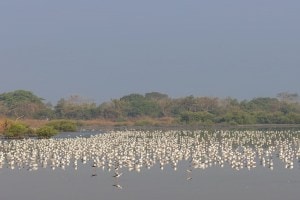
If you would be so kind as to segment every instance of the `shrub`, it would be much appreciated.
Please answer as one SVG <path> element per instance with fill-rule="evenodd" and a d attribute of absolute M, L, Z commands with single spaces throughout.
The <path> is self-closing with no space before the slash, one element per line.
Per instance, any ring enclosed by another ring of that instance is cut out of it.
<path fill-rule="evenodd" d="M 204 111 L 198 112 L 192 112 L 188 111 L 190 112 L 182 112 L 180 115 L 180 121 L 185 123 L 188 124 L 204 124 L 208 123 L 208 124 L 212 123 L 214 116 L 214 115 L 208 112 L 202 112 Z"/>
<path fill-rule="evenodd" d="M 37 136 L 40 138 L 48 138 L 53 136 L 57 134 L 58 134 L 58 132 L 54 127 L 50 126 L 43 126 L 45 127 L 38 128 L 36 131 Z"/>
<path fill-rule="evenodd" d="M 7 129 L 4 134 L 4 136 L 11 138 L 21 138 L 25 136 L 29 131 L 29 129 L 26 125 L 19 123 L 15 122 L 11 124 L 10 125 Z"/>
<path fill-rule="evenodd" d="M 59 131 L 66 132 L 73 132 L 77 130 L 77 126 L 76 122 L 67 120 L 58 120 L 50 122 L 49 123 L 45 125 L 50 126 Z"/>

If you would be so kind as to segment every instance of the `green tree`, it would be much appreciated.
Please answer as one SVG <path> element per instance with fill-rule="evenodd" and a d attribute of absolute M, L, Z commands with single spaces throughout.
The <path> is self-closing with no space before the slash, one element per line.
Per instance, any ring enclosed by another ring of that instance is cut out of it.
<path fill-rule="evenodd" d="M 38 112 L 47 109 L 47 106 L 43 103 L 43 99 L 33 94 L 32 92 L 23 90 L 16 90 L 16 91 L 4 93 L 0 94 L 0 104 L 6 108 L 4 109 L 5 108 L 0 109 L 5 112 L 5 115 L 10 117 L 14 117 L 18 119 L 23 117 L 28 118 L 32 118 Z"/>
<path fill-rule="evenodd" d="M 90 119 L 94 118 L 97 114 L 97 108 L 96 104 L 88 99 L 85 98 L 78 95 L 73 95 L 66 99 L 63 98 L 59 100 L 57 104 L 54 108 L 54 111 L 57 118 L 59 118 L 64 119 L 62 118 L 71 119 Z"/>
<path fill-rule="evenodd" d="M 101 104 L 98 108 L 101 117 L 105 118 L 103 119 L 108 119 L 116 121 L 119 119 L 121 119 L 123 117 L 122 108 L 121 104 L 119 100 L 112 100 L 112 102 L 106 102 Z"/>
<path fill-rule="evenodd" d="M 246 106 L 246 109 L 253 111 L 259 111 L 270 112 L 274 112 L 279 111 L 281 106 L 280 107 L 280 103 L 277 98 L 261 97 L 260 98 L 256 98 L 248 102 Z"/>
<path fill-rule="evenodd" d="M 123 102 L 124 108 L 123 107 L 123 112 L 125 112 L 126 116 L 129 117 L 149 116 L 152 117 L 161 117 L 162 115 L 161 109 L 160 108 L 158 104 L 153 100 L 146 98 L 142 95 L 138 94 L 131 94 L 121 98 L 120 101 Z"/>

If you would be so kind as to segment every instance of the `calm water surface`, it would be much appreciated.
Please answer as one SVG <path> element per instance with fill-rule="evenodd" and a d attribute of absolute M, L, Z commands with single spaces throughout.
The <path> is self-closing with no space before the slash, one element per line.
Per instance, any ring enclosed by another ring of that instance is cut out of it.
<path fill-rule="evenodd" d="M 35 140 L 1 141 L 0 146 L 0 159 L 1 163 L 0 176 L 0 200 L 13 200 L 20 199 L 24 200 L 83 199 L 89 200 L 100 199 L 111 200 L 126 199 L 130 200 L 139 199 L 151 200 L 156 199 L 172 200 L 177 199 L 220 199 L 224 200 L 243 199 L 262 199 L 267 200 L 300 199 L 300 173 L 299 169 L 300 145 L 300 131 L 281 131 L 200 131 L 156 131 L 152 132 L 138 131 L 109 132 L 90 137 L 88 133 L 81 137 L 69 138 L 67 133 L 61 138 L 49 140 Z M 78 132 L 78 136 L 83 134 Z"/>

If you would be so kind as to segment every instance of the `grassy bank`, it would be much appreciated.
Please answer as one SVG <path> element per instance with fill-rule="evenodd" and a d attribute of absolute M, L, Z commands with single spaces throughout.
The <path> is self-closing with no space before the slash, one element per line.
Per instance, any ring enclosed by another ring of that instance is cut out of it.
<path fill-rule="evenodd" d="M 4 118 L 0 118 L 0 135 L 8 137 L 15 138 L 31 136 L 38 136 L 39 131 L 42 131 L 44 136 L 46 130 L 51 131 L 50 129 L 46 129 L 43 127 L 51 127 L 59 132 L 72 132 L 77 131 L 83 129 L 89 130 L 102 128 L 121 127 L 143 127 L 147 126 L 152 127 L 156 127 L 171 126 L 176 125 L 177 122 L 172 118 L 165 118 L 155 119 L 146 117 L 128 120 L 124 120 L 114 121 L 100 119 L 86 120 L 41 120 L 29 119 L 15 120 Z"/>
<path fill-rule="evenodd" d="M 218 124 L 207 124 L 203 123 L 193 124 L 187 124 L 181 123 L 174 118 L 167 117 L 163 118 L 157 118 L 141 117 L 136 119 L 113 121 L 101 119 L 85 120 L 36 120 L 32 119 L 14 120 L 3 118 L 0 119 L 0 135 L 5 137 L 10 138 L 39 137 L 50 137 L 61 132 L 70 132 L 86 130 L 115 129 L 116 128 L 143 128 L 150 129 L 154 128 L 167 129 L 200 129 L 204 128 L 215 129 L 246 129 L 277 128 L 300 128 L 300 124 L 254 124 L 246 125 Z"/>
<path fill-rule="evenodd" d="M 75 121 L 69 120 L 54 120 L 50 121 L 46 120 L 18 120 L 4 119 L 0 119 L 0 136 L 7 138 L 18 138 L 16 139 L 30 137 L 47 138 L 55 135 L 59 133 L 60 132 L 73 132 L 77 131 L 79 126 L 80 126 L 80 123 Z"/>

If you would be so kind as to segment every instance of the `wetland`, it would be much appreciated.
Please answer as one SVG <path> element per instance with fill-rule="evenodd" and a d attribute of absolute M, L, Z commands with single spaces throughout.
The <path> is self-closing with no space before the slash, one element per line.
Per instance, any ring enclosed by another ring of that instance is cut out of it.
<path fill-rule="evenodd" d="M 0 199 L 137 199 L 298 199 L 300 182 L 299 166 L 300 152 L 300 131 L 296 129 L 288 129 L 227 130 L 127 130 L 107 130 L 99 132 L 67 133 L 48 139 L 0 140 Z"/>

